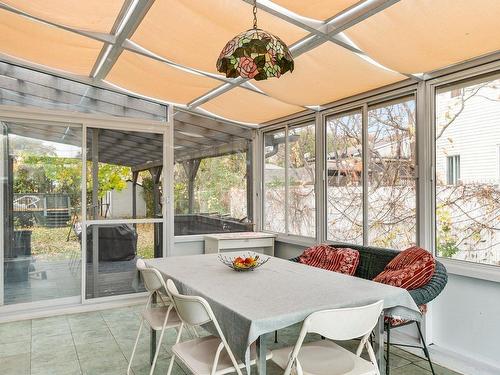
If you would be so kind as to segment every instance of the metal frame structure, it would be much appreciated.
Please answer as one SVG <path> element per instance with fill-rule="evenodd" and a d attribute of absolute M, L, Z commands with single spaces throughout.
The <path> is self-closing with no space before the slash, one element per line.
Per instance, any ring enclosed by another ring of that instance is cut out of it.
<path fill-rule="evenodd" d="M 484 57 L 430 73 L 425 76 L 426 81 L 406 81 L 358 95 L 329 104 L 317 113 L 316 143 L 317 147 L 317 181 L 323 180 L 316 187 L 317 204 L 316 209 L 317 220 L 316 225 L 317 235 L 315 239 L 287 235 L 283 233 L 277 233 L 277 241 L 299 245 L 311 245 L 315 243 L 328 242 L 326 228 L 326 170 L 325 166 L 326 144 L 326 117 L 356 109 L 365 113 L 364 120 L 369 106 L 379 103 L 412 95 L 416 102 L 416 140 L 417 144 L 416 155 L 417 159 L 415 173 L 417 197 L 416 196 L 417 217 L 416 240 L 419 245 L 435 252 L 435 176 L 435 141 L 434 137 L 435 117 L 435 94 L 438 87 L 455 82 L 473 79 L 484 75 L 500 73 L 500 53 Z M 441 259 L 451 273 L 487 280 L 500 282 L 500 267 L 449 259 Z M 302 123 L 308 119 L 308 114 L 297 114 L 269 122 L 259 129 L 260 159 L 254 161 L 260 164 L 260 180 L 258 204 L 261 209 L 261 221 L 265 202 L 263 198 L 263 179 L 264 163 L 263 159 L 264 137 L 266 132 L 287 128 L 288 124 Z M 432 314 L 428 314 L 424 328 L 426 339 L 432 343 L 431 331 Z M 367 207 L 365 202 L 363 210 L 365 218 Z M 264 230 L 260 221 L 259 229 Z M 365 228 L 368 223 L 364 220 Z M 363 141 L 367 138 L 365 133 Z"/>
<path fill-rule="evenodd" d="M 221 81 L 221 85 L 193 100 L 184 107 L 193 112 L 219 118 L 197 107 L 237 87 L 243 88 L 263 95 L 267 95 L 244 79 L 228 79 L 223 76 L 195 69 L 166 59 L 138 45 L 129 40 L 153 4 L 154 0 L 126 0 L 109 34 L 84 31 L 41 19 L 0 2 L 0 8 L 61 29 L 103 42 L 103 46 L 88 78 L 82 77 L 76 77 L 70 74 L 62 75 L 109 89 L 115 87 L 103 81 L 123 51 L 127 50 L 159 61 L 169 66 L 181 69 Z M 363 0 L 324 21 L 318 21 L 309 19 L 296 14 L 268 0 L 257 0 L 257 7 L 288 23 L 305 30 L 308 34 L 289 47 L 295 58 L 327 42 L 331 42 L 363 58 L 367 61 L 380 66 L 382 66 L 343 36 L 342 32 L 351 27 L 395 4 L 400 0 Z M 0 55 L 0 59 L 11 63 L 25 65 L 33 68 L 37 64 L 31 64 L 6 56 Z M 408 77 L 411 82 L 416 82 L 420 80 L 418 76 L 400 73 Z M 305 113 L 314 113 L 313 109 L 303 106 Z M 43 70 L 51 72 L 50 68 L 39 66 Z M 239 0 L 251 4 L 253 0 Z"/>
<path fill-rule="evenodd" d="M 88 128 L 127 131 L 133 132 L 138 131 L 159 134 L 163 134 L 163 165 L 167 166 L 162 178 L 164 189 L 164 197 L 162 218 L 138 219 L 95 220 L 87 218 L 87 208 L 82 204 L 82 228 L 97 224 L 114 224 L 159 223 L 163 224 L 163 256 L 167 256 L 171 253 L 174 242 L 173 217 L 173 198 L 172 175 L 174 160 L 173 129 L 172 107 L 168 107 L 168 122 L 162 122 L 151 120 L 134 120 L 134 119 L 82 114 L 49 110 L 31 109 L 6 106 L 0 106 L 0 119 L 10 121 L 46 122 L 64 124 L 70 123 L 80 125 L 82 130 L 82 139 L 81 144 L 83 161 L 87 160 L 87 141 L 86 137 Z M 60 305 L 89 304 L 104 302 L 111 302 L 145 295 L 144 293 L 103 297 L 87 299 L 86 295 L 86 263 L 86 255 L 85 246 L 82 245 L 81 262 L 81 295 L 72 297 L 5 306 L 1 306 L 1 311 L 6 313 L 38 308 L 49 308 Z M 82 183 L 81 195 L 82 202 L 86 202 L 87 190 L 87 183 Z M 87 181 L 87 169 L 82 162 L 82 181 Z M 86 230 L 82 230 L 82 244 L 86 243 Z M 3 297 L 3 277 L 0 281 L 0 297 Z M 0 252 L 0 263 L 3 264 L 3 252 Z M 3 241 L 3 229 L 0 233 L 0 240 Z M 4 299 L 0 298 L 0 307 Z"/>

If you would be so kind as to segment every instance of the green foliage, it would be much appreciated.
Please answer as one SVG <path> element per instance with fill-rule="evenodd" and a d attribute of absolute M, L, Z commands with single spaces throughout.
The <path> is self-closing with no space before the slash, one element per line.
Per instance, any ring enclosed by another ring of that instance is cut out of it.
<path fill-rule="evenodd" d="M 450 258 L 458 252 L 459 250 L 457 243 L 457 238 L 452 232 L 452 223 L 451 212 L 442 205 L 439 205 L 436 211 L 436 216 L 438 232 L 436 241 L 437 253 L 441 256 Z"/>
<path fill-rule="evenodd" d="M 149 172 L 145 171 L 144 172 L 140 172 L 140 174 L 142 181 L 141 183 L 143 188 L 142 193 L 144 199 L 146 203 L 146 217 L 154 217 L 155 213 L 154 203 L 153 190 L 153 180 Z"/>
<path fill-rule="evenodd" d="M 81 186 L 82 164 L 80 159 L 59 157 L 51 155 L 38 155 L 28 151 L 22 151 L 16 158 L 14 165 L 14 181 L 13 188 L 15 193 L 64 193 L 69 195 L 73 207 L 79 207 L 81 200 Z M 99 163 L 98 180 L 99 178 L 99 190 L 98 194 L 100 198 L 104 196 L 106 192 L 113 189 L 120 191 L 126 187 L 126 182 L 131 176 L 130 168 L 126 167 L 102 163 Z M 91 177 L 92 162 L 88 162 L 87 167 L 87 175 L 89 176 L 87 185 L 88 195 L 90 200 L 92 190 Z"/>
<path fill-rule="evenodd" d="M 202 159 L 196 176 L 194 192 L 195 200 L 193 208 L 194 212 L 216 212 L 220 214 L 228 214 L 230 211 L 230 193 L 233 188 L 246 190 L 246 156 L 245 152 L 217 157 Z M 174 190 L 175 214 L 183 214 L 188 213 L 188 180 L 181 164 L 177 164 L 174 173 Z"/>
<path fill-rule="evenodd" d="M 98 172 L 98 178 L 99 188 L 98 195 L 100 199 L 105 195 L 107 191 L 115 190 L 119 191 L 123 190 L 126 186 L 126 181 L 132 177 L 130 168 L 122 166 L 103 163 L 99 163 Z M 89 161 L 89 169 L 91 168 L 91 164 Z M 90 190 L 90 187 L 87 188 Z"/>
<path fill-rule="evenodd" d="M 223 214 L 229 213 L 230 209 L 229 195 L 231 188 L 246 189 L 246 155 L 239 153 L 215 158 L 207 158 L 202 160 L 195 180 L 195 194 L 198 198 L 200 203 L 200 210 L 211 212 L 217 212 Z"/>

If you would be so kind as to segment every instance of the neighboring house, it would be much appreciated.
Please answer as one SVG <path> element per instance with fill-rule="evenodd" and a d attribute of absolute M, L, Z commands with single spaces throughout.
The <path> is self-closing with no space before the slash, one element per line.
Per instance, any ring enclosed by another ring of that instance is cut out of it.
<path fill-rule="evenodd" d="M 126 187 L 120 191 L 116 190 L 108 191 L 105 199 L 107 204 L 109 204 L 107 217 L 112 219 L 123 218 L 132 218 L 133 214 L 133 192 L 132 181 L 126 181 Z M 139 184 L 137 184 L 136 191 L 136 218 L 142 218 L 146 217 L 146 203 L 143 192 L 143 187 Z"/>
<path fill-rule="evenodd" d="M 479 183 L 484 184 L 500 184 L 500 111 L 499 98 L 493 97 L 499 93 L 491 88 L 483 88 L 478 94 L 467 101 L 461 113 L 442 134 L 436 141 L 436 173 L 438 185 L 471 184 Z M 460 110 L 461 104 L 462 89 L 457 89 L 438 94 L 436 113 L 438 114 L 437 123 L 438 136 L 442 125 L 447 123 L 453 114 Z"/>

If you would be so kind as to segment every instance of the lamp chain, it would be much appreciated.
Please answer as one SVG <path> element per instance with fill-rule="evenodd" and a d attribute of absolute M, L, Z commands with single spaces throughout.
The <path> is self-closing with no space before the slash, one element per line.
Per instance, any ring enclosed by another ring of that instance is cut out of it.
<path fill-rule="evenodd" d="M 253 5 L 253 28 L 256 29 L 257 29 L 257 0 L 254 0 Z"/>

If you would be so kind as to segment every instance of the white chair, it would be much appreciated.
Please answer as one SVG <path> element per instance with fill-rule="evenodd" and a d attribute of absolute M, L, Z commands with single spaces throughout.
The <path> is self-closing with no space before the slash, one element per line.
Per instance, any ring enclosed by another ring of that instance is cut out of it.
<path fill-rule="evenodd" d="M 221 375 L 231 373 L 236 371 L 238 375 L 242 375 L 241 369 L 245 367 L 245 363 L 237 361 L 227 342 L 216 318 L 208 302 L 203 297 L 182 295 L 181 296 L 172 280 L 167 280 L 167 291 L 171 299 L 175 306 L 180 317 L 183 322 L 177 336 L 176 342 L 172 347 L 173 353 L 167 374 L 170 375 L 176 357 L 195 375 Z M 180 340 L 183 326 L 199 326 L 211 322 L 213 323 L 219 337 L 215 336 L 208 336 L 182 342 Z M 256 352 L 255 345 L 252 345 L 250 352 L 250 365 L 256 364 Z M 267 352 L 266 359 L 271 359 L 271 353 Z"/>
<path fill-rule="evenodd" d="M 130 374 L 131 367 L 142 329 L 145 321 L 153 330 L 161 332 L 150 371 L 150 375 L 152 375 L 156 364 L 165 330 L 172 328 L 176 328 L 180 329 L 182 323 L 177 313 L 166 292 L 166 286 L 162 276 L 156 269 L 148 268 L 142 259 L 138 259 L 136 265 L 141 274 L 146 290 L 150 293 L 144 310 L 141 314 L 141 323 L 129 362 L 126 375 Z M 158 299 L 158 304 L 155 306 L 152 299 L 156 296 Z"/>
<path fill-rule="evenodd" d="M 374 351 L 369 340 L 370 335 L 376 324 L 383 308 L 383 301 L 379 301 L 373 304 L 361 307 L 327 310 L 320 311 L 313 313 L 307 317 L 302 326 L 299 337 L 294 347 L 281 348 L 272 351 L 272 361 L 285 370 L 284 375 L 290 375 L 293 367 L 295 367 L 297 375 L 309 374 L 320 375 L 380 375 Z M 361 341 L 355 354 L 329 340 L 350 340 L 361 337 Z M 316 333 L 329 339 L 303 344 L 304 339 L 307 333 Z M 360 357 L 364 347 L 368 350 L 370 362 Z"/>

